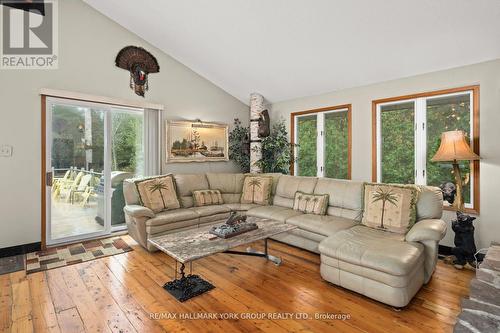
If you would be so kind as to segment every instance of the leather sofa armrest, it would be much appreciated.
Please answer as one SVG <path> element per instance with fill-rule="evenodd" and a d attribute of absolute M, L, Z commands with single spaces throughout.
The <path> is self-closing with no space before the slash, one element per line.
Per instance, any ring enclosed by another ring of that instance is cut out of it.
<path fill-rule="evenodd" d="M 437 219 L 425 219 L 415 223 L 406 235 L 406 241 L 416 242 L 432 240 L 438 242 L 445 236 L 447 229 L 447 225 L 443 220 Z"/>
<path fill-rule="evenodd" d="M 139 205 L 126 205 L 124 208 L 124 212 L 128 215 L 135 218 L 146 217 L 152 218 L 155 217 L 155 213 L 150 209 L 146 207 Z"/>

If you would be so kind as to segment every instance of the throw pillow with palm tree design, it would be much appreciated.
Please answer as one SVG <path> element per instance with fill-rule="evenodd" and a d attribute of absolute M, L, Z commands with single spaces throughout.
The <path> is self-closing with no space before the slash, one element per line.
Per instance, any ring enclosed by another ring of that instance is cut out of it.
<path fill-rule="evenodd" d="M 244 181 L 243 192 L 241 198 L 241 203 L 253 203 L 261 205 L 268 205 L 270 204 L 272 185 L 273 179 L 269 176 L 247 176 Z"/>
<path fill-rule="evenodd" d="M 364 212 L 362 222 L 364 225 L 381 230 L 404 234 L 408 231 L 415 222 L 416 218 L 416 204 L 418 193 L 418 188 L 413 185 L 397 185 L 375 184 L 365 183 L 364 200 Z"/>
<path fill-rule="evenodd" d="M 145 178 L 136 180 L 135 183 L 139 196 L 140 201 L 142 205 L 149 208 L 156 213 L 166 210 L 180 208 L 180 204 L 176 192 L 175 184 L 172 175 L 168 175 L 164 176 L 161 176 Z"/>
<path fill-rule="evenodd" d="M 329 198 L 329 194 L 309 194 L 298 191 L 295 193 L 294 204 L 293 209 L 303 212 L 303 213 L 321 215 L 325 215 L 328 206 Z"/>

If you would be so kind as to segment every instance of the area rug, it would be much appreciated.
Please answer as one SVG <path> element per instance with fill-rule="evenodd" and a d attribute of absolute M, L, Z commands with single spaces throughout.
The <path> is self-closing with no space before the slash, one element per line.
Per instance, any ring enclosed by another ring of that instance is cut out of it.
<path fill-rule="evenodd" d="M 43 251 L 34 252 L 26 254 L 26 270 L 28 274 L 51 269 L 80 263 L 101 258 L 131 251 L 134 250 L 120 237 L 114 237 L 100 240 L 93 240 L 75 244 L 51 248 Z"/>
<path fill-rule="evenodd" d="M 25 263 L 23 254 L 19 255 L 15 255 L 15 256 L 4 257 L 0 258 L 0 275 L 11 273 L 18 271 L 24 270 Z"/>

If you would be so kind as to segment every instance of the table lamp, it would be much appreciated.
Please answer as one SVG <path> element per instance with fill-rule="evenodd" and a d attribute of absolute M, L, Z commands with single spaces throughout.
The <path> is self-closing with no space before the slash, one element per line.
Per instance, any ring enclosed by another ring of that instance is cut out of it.
<path fill-rule="evenodd" d="M 462 179 L 459 167 L 458 161 L 468 161 L 479 160 L 480 158 L 477 154 L 473 152 L 468 143 L 464 131 L 457 130 L 451 131 L 443 132 L 441 136 L 441 143 L 439 148 L 431 161 L 436 162 L 452 162 L 454 175 L 456 186 L 456 197 L 453 205 L 457 212 L 463 212 L 464 207 L 462 189 Z"/>

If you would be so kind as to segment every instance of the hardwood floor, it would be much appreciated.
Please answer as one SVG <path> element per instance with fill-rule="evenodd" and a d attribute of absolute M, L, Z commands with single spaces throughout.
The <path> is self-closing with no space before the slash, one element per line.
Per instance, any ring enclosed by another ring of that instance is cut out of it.
<path fill-rule="evenodd" d="M 469 282 L 473 275 L 471 271 L 458 271 L 440 261 L 430 283 L 422 288 L 409 306 L 398 312 L 387 306 L 326 282 L 319 277 L 319 255 L 270 241 L 270 253 L 282 256 L 284 263 L 279 267 L 260 258 L 220 254 L 200 260 L 194 264 L 194 272 L 212 282 L 217 287 L 208 293 L 183 303 L 176 302 L 161 286 L 173 277 L 174 261 L 161 252 L 150 254 L 137 245 L 133 246 L 136 251 L 26 276 L 24 271 L 0 276 L 0 332 L 229 332 L 440 332 L 451 332 L 459 310 L 461 297 L 467 295 Z M 250 316 L 278 313 L 308 313 L 311 319 L 294 318 L 289 320 L 274 318 L 270 320 L 254 317 L 246 319 L 198 320 L 180 317 L 182 313 L 193 316 L 200 313 L 217 313 L 229 316 L 234 313 Z M 351 316 L 347 320 L 314 319 L 315 313 L 341 313 Z M 257 242 L 255 248 L 262 247 Z M 127 236 L 129 243 L 134 242 Z"/>

